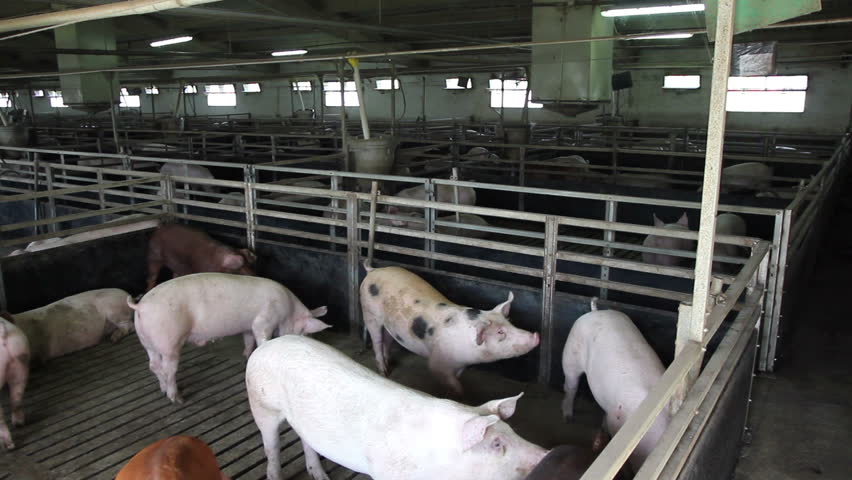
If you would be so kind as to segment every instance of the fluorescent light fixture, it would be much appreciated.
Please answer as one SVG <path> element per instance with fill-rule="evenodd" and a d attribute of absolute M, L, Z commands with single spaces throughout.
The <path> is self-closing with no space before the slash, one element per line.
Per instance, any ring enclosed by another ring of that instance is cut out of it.
<path fill-rule="evenodd" d="M 271 55 L 275 57 L 284 56 L 294 56 L 303 55 L 309 52 L 306 51 L 308 50 L 298 49 L 300 50 L 295 50 L 279 51 L 273 52 Z"/>
<path fill-rule="evenodd" d="M 152 47 L 158 47 L 175 44 L 188 42 L 193 40 L 193 36 L 183 36 L 179 37 L 151 42 L 150 45 Z"/>
<path fill-rule="evenodd" d="M 694 34 L 688 33 L 675 33 L 673 34 L 661 34 L 642 36 L 630 38 L 630 40 L 639 40 L 662 39 L 685 39 L 692 38 Z"/>
<path fill-rule="evenodd" d="M 701 12 L 705 10 L 705 4 L 683 4 L 679 5 L 655 6 L 649 7 L 627 8 L 602 11 L 601 15 L 605 17 L 621 17 L 643 15 L 668 14 L 675 13 Z"/>

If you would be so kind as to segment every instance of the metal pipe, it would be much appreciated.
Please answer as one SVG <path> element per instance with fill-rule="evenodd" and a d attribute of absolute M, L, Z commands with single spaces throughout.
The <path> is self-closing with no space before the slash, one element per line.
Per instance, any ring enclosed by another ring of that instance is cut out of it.
<path fill-rule="evenodd" d="M 359 65 L 359 60 L 351 58 L 347 60 L 353 69 L 354 80 L 359 103 L 359 112 L 364 140 L 369 140 L 371 136 L 367 116 L 363 87 L 361 80 Z M 341 91 L 343 91 L 343 84 L 341 84 Z"/>
<path fill-rule="evenodd" d="M 391 104 L 390 108 L 391 118 L 391 134 L 392 136 L 396 135 L 397 126 L 396 109 L 396 85 L 397 81 L 396 72 L 396 65 L 391 61 Z"/>
<path fill-rule="evenodd" d="M 165 10 L 188 7 L 195 5 L 217 2 L 221 0 L 128 0 L 128 1 L 42 14 L 23 17 L 0 20 L 0 33 L 5 32 L 50 26 L 64 25 L 93 20 L 143 14 L 155 13 Z"/>
<path fill-rule="evenodd" d="M 340 121 L 342 149 L 344 156 L 344 171 L 351 171 L 350 160 L 350 154 L 348 146 L 348 137 L 344 89 L 345 85 L 344 68 L 344 61 L 341 59 L 338 63 L 338 78 L 340 86 L 341 110 L 341 117 Z"/>
<path fill-rule="evenodd" d="M 371 184 L 371 197 L 369 217 L 368 246 L 367 264 L 372 265 L 374 250 L 375 238 L 376 218 L 378 187 L 378 182 L 374 180 Z"/>

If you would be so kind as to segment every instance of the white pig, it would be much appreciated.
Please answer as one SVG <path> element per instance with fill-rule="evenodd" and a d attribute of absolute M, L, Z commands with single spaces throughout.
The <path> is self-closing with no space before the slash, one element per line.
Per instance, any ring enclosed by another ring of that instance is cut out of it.
<path fill-rule="evenodd" d="M 435 201 L 443 203 L 455 203 L 454 187 L 441 184 L 436 186 L 436 190 Z M 395 196 L 404 198 L 427 200 L 427 198 L 423 184 L 418 186 L 412 187 L 400 191 Z M 470 187 L 459 187 L 458 205 L 476 205 L 476 191 Z M 398 206 L 399 211 L 411 211 L 422 210 L 413 207 Z"/>
<path fill-rule="evenodd" d="M 694 250 L 696 241 L 692 240 L 654 235 L 648 235 L 643 242 L 643 246 L 647 247 L 663 249 Z M 657 253 L 647 252 L 643 252 L 642 255 L 643 262 L 648 263 L 669 266 L 677 266 L 682 265 L 687 262 L 687 258 Z M 678 231 L 689 231 L 688 222 L 688 217 L 685 212 L 676 223 L 666 224 L 655 215 L 653 215 L 654 223 L 655 227 Z"/>
<path fill-rule="evenodd" d="M 728 213 L 717 215 L 716 224 L 716 235 L 746 236 L 746 224 L 744 219 L 736 214 Z M 735 245 L 720 243 L 717 242 L 714 249 L 714 256 L 718 255 L 722 256 L 735 257 L 740 256 L 741 252 L 741 248 Z M 733 268 L 733 264 L 718 262 L 714 262 L 713 269 L 717 271 L 729 270 Z"/>
<path fill-rule="evenodd" d="M 99 344 L 104 337 L 109 335 L 111 341 L 116 342 L 132 331 L 132 311 L 124 304 L 128 293 L 122 289 L 109 288 L 89 291 L 73 295 L 39 308 L 14 315 L 17 325 L 27 335 L 30 345 L 32 359 L 37 362 L 44 361 Z"/>
<path fill-rule="evenodd" d="M 179 277 L 161 284 L 151 290 L 136 304 L 128 296 L 127 303 L 135 311 L 135 326 L 140 342 L 148 353 L 150 370 L 158 377 L 161 389 L 173 403 L 183 403 L 175 383 L 181 347 L 187 342 L 201 346 L 210 341 L 237 334 L 243 334 L 246 357 L 253 351 L 255 343 L 262 344 L 274 336 L 276 329 L 279 335 L 315 333 L 331 326 L 317 319 L 328 311 L 325 306 L 310 310 L 287 288 L 273 280 L 251 276 L 220 273 L 199 273 Z"/>
<path fill-rule="evenodd" d="M 772 182 L 770 178 L 773 174 L 773 168 L 765 164 L 758 162 L 747 162 L 724 168 L 722 172 L 722 192 L 759 191 L 770 189 Z"/>
<path fill-rule="evenodd" d="M 364 262 L 368 273 L 360 287 L 360 299 L 365 325 L 369 331 L 379 371 L 384 375 L 388 374 L 388 355 L 390 344 L 394 340 L 410 351 L 429 359 L 429 369 L 450 390 L 450 394 L 459 397 L 464 393 L 458 378 L 467 366 L 510 358 L 525 354 L 539 345 L 539 335 L 516 328 L 508 320 L 513 294 L 509 293 L 508 299 L 488 312 L 454 304 L 420 277 L 403 268 L 391 267 L 374 269 Z"/>
<path fill-rule="evenodd" d="M 425 230 L 425 221 L 422 212 L 400 212 L 394 207 L 389 207 L 387 213 L 391 215 L 400 215 L 411 217 L 411 220 L 377 218 L 377 224 L 382 225 L 387 225 L 416 230 Z M 435 218 L 437 221 L 467 224 L 477 226 L 487 226 L 491 225 L 483 218 L 473 214 L 461 213 L 457 222 L 455 213 Z M 484 238 L 488 236 L 489 232 L 480 231 L 450 226 L 442 226 L 440 225 L 435 228 L 436 233 L 473 238 Z"/>
<path fill-rule="evenodd" d="M 665 370 L 659 358 L 627 315 L 614 310 L 597 310 L 596 299 L 592 299 L 591 312 L 583 315 L 576 320 L 567 339 L 562 356 L 562 365 L 565 376 L 565 395 L 562 405 L 563 414 L 567 420 L 573 418 L 573 407 L 580 377 L 585 373 L 592 394 L 605 413 L 605 425 L 610 435 L 615 435 L 637 408 L 662 376 Z M 664 410 L 658 416 L 647 433 L 637 446 L 630 458 L 631 465 L 636 471 L 653 449 L 666 429 L 670 418 L 669 410 Z"/>
<path fill-rule="evenodd" d="M 320 455 L 352 470 L 366 474 L 376 480 L 470 480 L 479 479 L 522 480 L 546 454 L 545 450 L 523 439 L 504 421 L 514 413 L 518 396 L 489 402 L 477 407 L 435 398 L 381 377 L 330 346 L 308 338 L 288 335 L 268 342 L 257 349 L 249 359 L 246 370 L 246 383 L 252 414 L 261 433 L 267 458 L 267 479 L 281 479 L 279 427 L 286 420 L 301 439 L 308 473 L 313 480 L 329 480 L 320 462 Z"/>
<path fill-rule="evenodd" d="M 624 174 L 619 174 L 614 177 L 617 184 L 621 185 L 647 188 L 668 189 L 672 187 L 671 178 L 670 176 L 662 174 L 643 174 L 628 173 Z"/>
<path fill-rule="evenodd" d="M 203 166 L 192 164 L 165 163 L 160 169 L 160 173 L 164 175 L 188 177 L 210 180 L 215 179 L 210 170 Z M 189 184 L 188 188 L 196 187 L 208 193 L 214 193 L 218 191 L 218 187 L 211 185 L 205 185 Z"/>
<path fill-rule="evenodd" d="M 9 404 L 12 411 L 11 419 L 13 425 L 23 425 L 25 418 L 22 402 L 29 374 L 30 349 L 28 339 L 22 330 L 15 325 L 12 317 L 3 312 L 0 316 L 0 390 L 7 384 L 10 399 Z M 10 450 L 16 448 L 6 422 L 4 413 L 0 406 L 0 440 L 6 448 Z"/>

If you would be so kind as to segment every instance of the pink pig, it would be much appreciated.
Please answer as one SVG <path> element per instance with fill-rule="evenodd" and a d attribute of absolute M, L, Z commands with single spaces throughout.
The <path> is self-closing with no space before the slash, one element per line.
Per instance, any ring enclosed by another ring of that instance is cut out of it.
<path fill-rule="evenodd" d="M 13 318 L 6 312 L 0 314 L 0 356 L 0 390 L 5 385 L 9 386 L 10 405 L 12 412 L 12 425 L 24 425 L 24 411 L 21 405 L 28 378 L 30 353 L 28 340 L 24 333 L 14 324 Z M 9 451 L 15 447 L 11 434 L 5 422 L 5 417 L 1 407 L 0 410 L 0 440 Z"/>

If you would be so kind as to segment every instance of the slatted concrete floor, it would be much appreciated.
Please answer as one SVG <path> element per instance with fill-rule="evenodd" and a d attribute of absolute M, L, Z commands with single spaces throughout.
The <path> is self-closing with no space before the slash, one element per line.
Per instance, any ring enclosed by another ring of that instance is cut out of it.
<path fill-rule="evenodd" d="M 100 480 L 113 479 L 122 466 L 138 451 L 157 440 L 171 435 L 186 434 L 200 437 L 213 448 L 225 473 L 234 479 L 255 480 L 265 478 L 266 462 L 261 439 L 250 413 L 244 386 L 244 361 L 237 355 L 218 355 L 215 348 L 184 348 L 177 379 L 187 402 L 173 407 L 159 390 L 155 377 L 148 369 L 147 356 L 133 334 L 117 344 L 104 344 L 55 360 L 33 372 L 25 395 L 27 424 L 12 431 L 18 448 L 10 453 L 0 453 L 0 479 L 83 479 Z M 285 426 L 282 430 L 282 459 L 284 478 L 307 479 L 301 445 L 296 434 Z M 327 461 L 327 471 L 332 479 L 369 479 Z"/>

